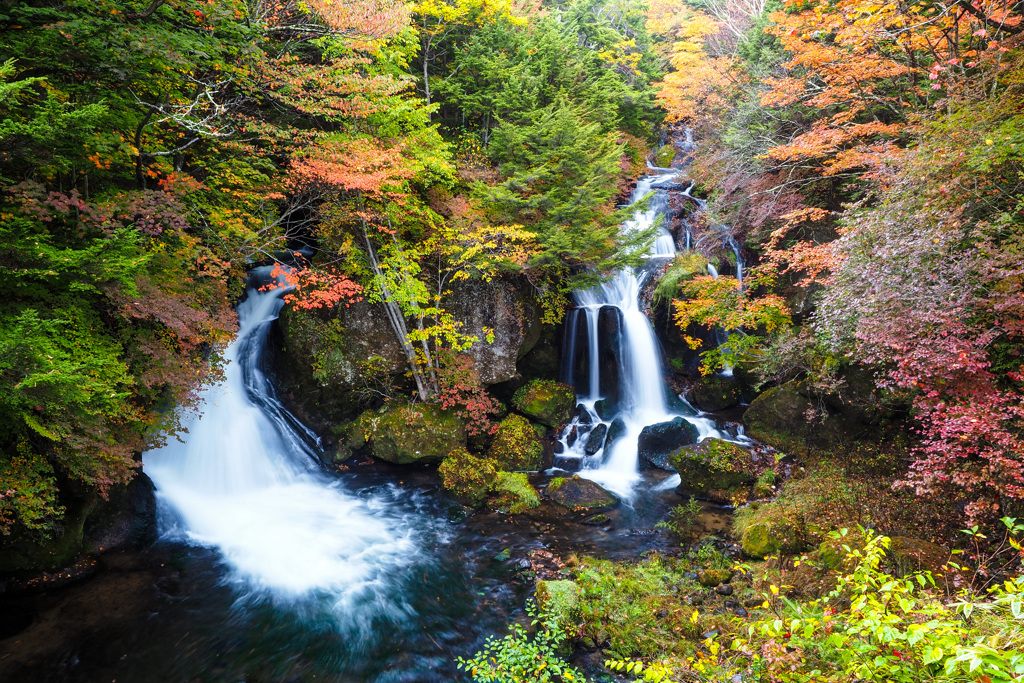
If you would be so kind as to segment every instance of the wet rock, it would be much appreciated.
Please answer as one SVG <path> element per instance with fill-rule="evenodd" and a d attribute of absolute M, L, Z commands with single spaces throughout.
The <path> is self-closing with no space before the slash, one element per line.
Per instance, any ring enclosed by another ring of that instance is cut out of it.
<path fill-rule="evenodd" d="M 595 410 L 599 418 L 603 421 L 608 421 L 612 419 L 618 411 L 618 402 L 608 398 L 604 398 L 595 402 Z"/>
<path fill-rule="evenodd" d="M 692 388 L 687 397 L 694 406 L 703 411 L 712 412 L 722 410 L 739 404 L 741 400 L 741 390 L 738 382 L 734 377 L 718 375 L 704 377 Z"/>
<path fill-rule="evenodd" d="M 585 405 L 578 404 L 574 416 L 576 420 L 579 424 L 591 425 L 593 422 L 593 417 Z"/>
<path fill-rule="evenodd" d="M 568 422 L 576 405 L 576 398 L 574 390 L 571 386 L 550 380 L 534 380 L 515 392 L 512 403 L 516 410 L 550 427 L 555 427 Z"/>
<path fill-rule="evenodd" d="M 648 426 L 643 429 L 638 439 L 638 453 L 640 461 L 648 468 L 653 467 L 668 469 L 667 457 L 675 450 L 685 445 L 696 443 L 698 438 L 697 428 L 680 416 L 673 420 Z"/>
<path fill-rule="evenodd" d="M 624 422 L 621 418 L 615 418 L 611 423 L 608 429 L 607 436 L 605 442 L 605 448 L 610 449 L 614 443 L 625 435 L 626 431 L 626 426 Z"/>
<path fill-rule="evenodd" d="M 608 431 L 608 427 L 603 424 L 598 424 L 589 435 L 585 447 L 585 453 L 588 455 L 595 455 L 604 445 L 606 435 Z"/>
<path fill-rule="evenodd" d="M 606 514 L 598 514 L 584 520 L 583 523 L 589 526 L 597 526 L 602 527 L 611 525 L 612 521 Z"/>
<path fill-rule="evenodd" d="M 553 478 L 545 490 L 545 496 L 552 501 L 568 508 L 576 510 L 608 508 L 618 504 L 618 499 L 595 482 L 580 477 L 576 475 L 571 478 Z"/>
<path fill-rule="evenodd" d="M 682 577 L 691 581 L 698 581 L 699 575 L 695 572 L 685 572 Z"/>
<path fill-rule="evenodd" d="M 715 592 L 719 594 L 719 595 L 728 596 L 733 594 L 733 586 L 724 583 L 719 585 L 715 588 Z"/>
<path fill-rule="evenodd" d="M 439 461 L 457 448 L 466 446 L 466 429 L 461 419 L 437 405 L 420 403 L 401 405 L 381 411 L 366 411 L 358 421 L 359 430 L 369 445 L 371 453 L 374 457 L 396 464 Z"/>
<path fill-rule="evenodd" d="M 558 455 L 562 454 L 565 450 L 565 445 L 560 441 L 555 441 L 552 447 L 554 454 Z"/>
<path fill-rule="evenodd" d="M 509 471 L 536 471 L 540 466 L 544 452 L 543 444 L 537 432 L 527 419 L 519 415 L 511 414 L 502 420 L 499 424 L 488 454 L 497 464 L 498 468 Z"/>
<path fill-rule="evenodd" d="M 734 607 L 733 612 L 737 617 L 742 618 L 747 618 L 749 615 L 748 610 L 741 606 L 739 606 L 735 608 Z"/>
<path fill-rule="evenodd" d="M 748 450 L 735 444 L 718 439 L 707 439 L 699 443 L 685 446 L 672 453 L 668 459 L 669 465 L 679 473 L 681 480 L 677 492 L 726 504 L 733 504 L 747 499 L 750 488 L 757 480 L 751 468 L 752 461 Z"/>
<path fill-rule="evenodd" d="M 125 548 L 141 548 L 157 540 L 156 521 L 157 509 L 154 484 L 144 473 L 140 472 L 126 485 L 111 487 L 107 500 L 98 502 L 86 519 L 83 529 L 83 552 L 87 554 L 99 554 Z"/>

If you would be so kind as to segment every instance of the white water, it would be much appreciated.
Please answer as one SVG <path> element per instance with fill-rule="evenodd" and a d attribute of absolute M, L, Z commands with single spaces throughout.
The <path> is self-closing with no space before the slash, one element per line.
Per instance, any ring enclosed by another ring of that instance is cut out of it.
<path fill-rule="evenodd" d="M 236 341 L 226 350 L 226 378 L 206 391 L 202 415 L 190 421 L 183 443 L 171 438 L 166 446 L 143 454 L 144 468 L 155 484 L 163 510 L 161 532 L 193 543 L 218 549 L 234 575 L 250 588 L 265 589 L 275 598 L 291 599 L 311 595 L 326 599 L 338 613 L 351 616 L 354 606 L 369 602 L 381 610 L 404 611 L 402 602 L 384 598 L 386 578 L 398 567 L 409 563 L 417 548 L 408 526 L 382 498 L 358 498 L 321 472 L 311 442 L 315 437 L 281 406 L 259 365 L 269 328 L 282 306 L 281 290 L 266 292 L 251 290 L 238 308 L 240 327 Z"/>
<path fill-rule="evenodd" d="M 594 405 L 601 398 L 598 318 L 602 307 L 613 307 L 620 314 L 619 373 L 619 401 L 615 417 L 621 418 L 625 426 L 624 434 L 607 449 L 602 449 L 592 456 L 585 455 L 585 435 L 568 447 L 567 435 L 577 424 L 575 419 L 561 439 L 565 448 L 560 458 L 581 460 L 585 477 L 593 480 L 622 497 L 629 498 L 640 477 L 637 441 L 644 427 L 682 417 L 695 426 L 701 439 L 713 436 L 724 437 L 709 418 L 671 409 L 662 374 L 662 360 L 658 341 L 648 318 L 639 307 L 640 289 L 650 270 L 626 268 L 619 272 L 609 281 L 592 289 L 575 292 L 578 309 L 585 314 L 588 356 L 588 394 L 577 397 L 599 424 Z M 637 211 L 624 227 L 628 230 L 649 228 L 668 208 L 666 192 L 658 190 L 659 185 L 670 185 L 675 179 L 674 173 L 644 177 L 638 183 L 630 203 L 635 203 L 652 191 L 656 191 L 646 210 Z M 659 226 L 657 236 L 647 259 L 664 262 L 676 254 L 673 237 L 664 226 Z M 567 378 L 572 379 L 575 355 L 582 346 L 576 341 L 578 318 L 574 317 L 567 329 Z"/>

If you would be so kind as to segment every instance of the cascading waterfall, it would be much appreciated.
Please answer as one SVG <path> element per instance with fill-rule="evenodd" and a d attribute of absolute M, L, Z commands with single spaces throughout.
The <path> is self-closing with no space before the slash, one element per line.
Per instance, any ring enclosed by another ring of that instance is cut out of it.
<path fill-rule="evenodd" d="M 182 442 L 169 437 L 167 445 L 143 454 L 144 468 L 155 484 L 161 507 L 162 534 L 219 550 L 235 579 L 241 579 L 250 592 L 265 593 L 276 599 L 314 598 L 323 600 L 340 618 L 371 619 L 401 619 L 408 616 L 408 608 L 388 594 L 387 578 L 416 555 L 417 546 L 410 520 L 394 511 L 392 504 L 380 496 L 359 497 L 319 470 L 314 435 L 280 404 L 260 365 L 270 327 L 282 306 L 282 290 L 261 291 L 252 288 L 238 308 L 240 327 L 237 338 L 225 352 L 226 374 L 223 381 L 205 390 L 202 414 L 190 420 Z"/>
<path fill-rule="evenodd" d="M 563 450 L 555 466 L 579 465 L 588 477 L 621 496 L 629 497 L 639 477 L 638 440 L 644 427 L 682 417 L 695 426 L 701 439 L 713 436 L 724 437 L 711 420 L 700 415 L 679 399 L 670 400 L 662 375 L 662 362 L 659 345 L 650 321 L 640 308 L 639 297 L 643 282 L 653 269 L 674 256 L 676 251 L 671 233 L 661 225 L 645 266 L 636 270 L 629 268 L 621 270 L 609 281 L 597 287 L 574 293 L 577 306 L 567 320 L 564 354 L 564 378 L 576 386 L 581 407 L 562 437 Z M 636 203 L 653 190 L 654 194 L 646 209 L 638 210 L 625 226 L 627 230 L 649 228 L 668 208 L 667 188 L 676 177 L 674 172 L 646 177 L 638 182 L 630 203 Z M 601 352 L 602 316 L 605 321 L 615 320 L 617 331 L 611 356 L 617 359 L 614 386 L 602 386 L 602 369 L 609 361 Z M 595 447 L 592 438 L 577 436 L 581 431 L 608 439 Z M 586 373 L 577 368 L 577 358 L 586 348 Z M 586 334 L 586 347 L 577 339 Z M 586 381 L 586 394 L 581 390 L 584 377 Z"/>

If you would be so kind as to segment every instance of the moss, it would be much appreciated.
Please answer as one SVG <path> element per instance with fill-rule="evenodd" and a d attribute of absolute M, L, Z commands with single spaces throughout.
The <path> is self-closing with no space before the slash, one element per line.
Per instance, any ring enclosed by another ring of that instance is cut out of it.
<path fill-rule="evenodd" d="M 935 575 L 943 573 L 943 568 L 952 555 L 948 549 L 933 543 L 920 539 L 899 536 L 892 538 L 887 554 L 889 560 L 897 574 L 901 576 L 917 571 L 928 571 Z"/>
<path fill-rule="evenodd" d="M 676 158 L 677 150 L 673 144 L 666 144 L 659 148 L 653 155 L 652 162 L 655 166 L 662 168 L 668 168 Z"/>
<path fill-rule="evenodd" d="M 774 492 L 774 486 L 777 477 L 774 471 L 769 469 L 762 472 L 755 483 L 753 492 L 754 498 L 763 498 L 770 497 Z"/>
<path fill-rule="evenodd" d="M 544 449 L 540 439 L 528 420 L 522 416 L 513 414 L 506 417 L 499 424 L 488 454 L 497 464 L 500 469 L 511 471 L 534 471 L 540 467 L 543 456 Z"/>
<path fill-rule="evenodd" d="M 681 477 L 680 491 L 724 503 L 745 502 L 749 492 L 749 486 L 756 480 L 751 468 L 751 458 L 747 450 L 735 444 L 719 439 L 708 439 L 697 444 L 683 447 L 670 455 L 668 461 Z"/>
<path fill-rule="evenodd" d="M 529 482 L 528 477 L 524 473 L 498 472 L 492 487 L 497 496 L 493 504 L 494 508 L 513 514 L 518 514 L 540 506 L 540 499 L 536 491 Z"/>
<path fill-rule="evenodd" d="M 549 491 L 555 491 L 564 486 L 567 480 L 561 477 L 554 477 L 549 483 L 547 489 Z"/>
<path fill-rule="evenodd" d="M 556 617 L 562 627 L 570 631 L 576 630 L 582 620 L 582 591 L 575 581 L 567 580 L 545 581 L 538 581 L 535 591 L 535 597 L 537 604 L 543 611 Z"/>
<path fill-rule="evenodd" d="M 465 448 L 456 448 L 444 459 L 438 469 L 445 489 L 451 492 L 462 502 L 473 507 L 478 507 L 483 504 L 487 493 L 493 484 L 498 474 L 497 463 L 490 458 L 479 458 L 470 454 Z"/>
<path fill-rule="evenodd" d="M 435 404 L 412 404 L 391 407 L 383 412 L 366 411 L 359 419 L 357 427 L 369 444 L 372 456 L 397 464 L 439 461 L 457 448 L 466 446 L 466 432 L 463 422 L 456 416 Z"/>
<path fill-rule="evenodd" d="M 610 493 L 594 482 L 575 475 L 570 479 L 562 480 L 561 484 L 553 488 L 549 485 L 545 493 L 546 497 L 554 502 L 572 510 L 582 510 L 611 507 L 617 504 L 618 500 Z"/>
<path fill-rule="evenodd" d="M 698 582 L 705 587 L 713 587 L 729 582 L 732 576 L 732 572 L 727 569 L 709 569 L 699 573 Z"/>
<path fill-rule="evenodd" d="M 699 254 L 693 251 L 677 255 L 668 268 L 660 278 L 654 290 L 653 301 L 656 306 L 667 304 L 681 295 L 680 288 L 683 283 L 692 279 L 695 275 L 707 274 L 707 260 Z"/>
<path fill-rule="evenodd" d="M 533 380 L 516 391 L 512 399 L 512 403 L 516 410 L 550 427 L 555 427 L 568 422 L 576 405 L 575 392 L 571 386 L 551 380 Z"/>
<path fill-rule="evenodd" d="M 745 555 L 752 558 L 762 559 L 769 555 L 789 555 L 797 553 L 805 549 L 807 545 L 804 535 L 804 527 L 798 522 L 782 519 L 758 522 L 745 527 L 741 537 L 741 547 Z"/>
<path fill-rule="evenodd" d="M 817 552 L 820 565 L 826 569 L 841 569 L 845 571 L 851 571 L 855 568 L 858 561 L 856 557 L 850 557 L 847 548 L 854 550 L 862 550 L 866 545 L 866 536 L 859 530 L 844 530 L 828 537 L 820 544 Z"/>

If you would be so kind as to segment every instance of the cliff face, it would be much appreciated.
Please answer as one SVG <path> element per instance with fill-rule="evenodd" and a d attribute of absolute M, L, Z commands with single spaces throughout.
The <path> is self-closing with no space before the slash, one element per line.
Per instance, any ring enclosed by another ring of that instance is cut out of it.
<path fill-rule="evenodd" d="M 364 300 L 330 312 L 284 309 L 280 316 L 279 348 L 275 358 L 282 393 L 296 413 L 305 421 L 322 429 L 354 418 L 366 407 L 375 403 L 379 392 L 389 387 L 404 389 L 406 362 L 401 347 L 382 307 Z M 510 381 L 517 377 L 516 363 L 536 346 L 541 337 L 540 310 L 527 283 L 516 279 L 499 278 L 488 282 L 474 280 L 454 282 L 444 305 L 462 325 L 461 332 L 480 338 L 468 351 L 484 384 L 491 385 Z M 493 334 L 493 342 L 487 342 L 488 330 Z"/>

